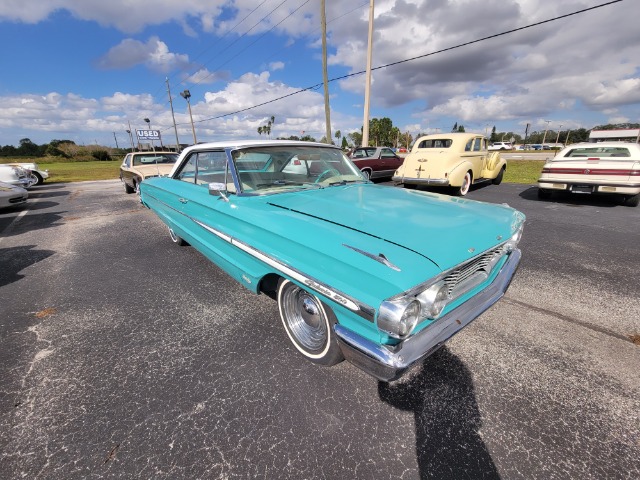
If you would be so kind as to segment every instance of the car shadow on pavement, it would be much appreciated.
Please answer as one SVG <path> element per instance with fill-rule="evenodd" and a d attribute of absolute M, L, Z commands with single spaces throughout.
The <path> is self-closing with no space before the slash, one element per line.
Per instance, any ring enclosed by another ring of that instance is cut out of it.
<path fill-rule="evenodd" d="M 20 271 L 47 258 L 55 253 L 53 250 L 34 250 L 35 245 L 22 246 L 9 248 L 4 248 L 0 249 L 0 264 L 3 266 L 0 269 L 0 287 L 4 286 L 24 278 L 24 275 L 19 274 Z"/>
<path fill-rule="evenodd" d="M 583 206 L 590 206 L 610 208 L 624 206 L 624 199 L 622 195 L 576 194 L 561 191 L 553 192 L 551 198 L 547 199 L 542 199 L 538 198 L 538 187 L 533 186 L 521 192 L 519 196 L 524 199 L 548 203 L 550 204 L 557 203 L 561 203 L 570 206 L 578 207 Z"/>
<path fill-rule="evenodd" d="M 416 436 L 416 454 L 421 478 L 451 479 L 470 478 L 499 479 L 499 474 L 487 448 L 479 433 L 481 425 L 481 417 L 475 397 L 473 381 L 470 373 L 464 363 L 445 346 L 428 358 L 405 378 L 389 383 L 379 381 L 378 390 L 380 399 L 394 407 L 401 410 L 414 412 Z"/>
<path fill-rule="evenodd" d="M 44 229 L 58 226 L 62 223 L 56 223 L 63 220 L 63 214 L 67 212 L 63 212 L 29 214 L 19 219 L 19 221 L 12 223 L 17 216 L 5 217 L 0 218 L 0 237 L 8 237 L 22 234 L 30 231 Z"/>
<path fill-rule="evenodd" d="M 49 192 L 51 191 L 37 191 L 29 190 L 29 198 L 36 199 L 53 197 L 68 196 L 71 192 L 67 190 Z"/>

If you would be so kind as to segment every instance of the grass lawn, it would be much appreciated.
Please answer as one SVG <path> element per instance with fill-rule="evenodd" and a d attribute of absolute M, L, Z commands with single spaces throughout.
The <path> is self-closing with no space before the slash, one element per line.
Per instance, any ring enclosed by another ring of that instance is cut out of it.
<path fill-rule="evenodd" d="M 50 163 L 38 162 L 38 166 L 42 169 L 49 170 L 49 179 L 44 183 L 69 182 L 116 179 L 119 179 L 119 166 L 123 162 L 117 161 L 70 162 Z"/>
<path fill-rule="evenodd" d="M 503 181 L 509 183 L 532 184 L 536 184 L 542 170 L 542 168 L 546 161 L 544 160 L 512 160 L 507 162 L 507 169 L 505 173 Z"/>
<path fill-rule="evenodd" d="M 50 177 L 45 183 L 68 182 L 115 179 L 119 178 L 119 167 L 122 161 L 67 162 L 44 163 L 35 159 L 22 161 L 36 161 L 41 169 L 48 169 Z M 536 183 L 545 162 L 544 160 L 513 160 L 508 162 L 507 169 L 503 181 L 509 183 L 532 184 Z"/>

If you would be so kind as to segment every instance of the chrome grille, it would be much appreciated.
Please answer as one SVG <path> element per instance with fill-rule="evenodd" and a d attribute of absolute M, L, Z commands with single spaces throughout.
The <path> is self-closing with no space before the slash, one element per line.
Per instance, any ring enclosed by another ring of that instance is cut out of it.
<path fill-rule="evenodd" d="M 503 246 L 499 246 L 484 253 L 450 272 L 444 279 L 450 299 L 454 299 L 460 296 L 486 280 L 490 274 L 493 267 L 501 257 L 505 254 L 505 250 Z"/>

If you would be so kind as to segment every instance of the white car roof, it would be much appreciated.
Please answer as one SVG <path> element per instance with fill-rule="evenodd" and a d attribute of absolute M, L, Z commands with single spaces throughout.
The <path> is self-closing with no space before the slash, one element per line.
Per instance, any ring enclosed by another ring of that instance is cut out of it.
<path fill-rule="evenodd" d="M 183 159 L 192 151 L 227 148 L 234 149 L 250 147 L 286 145 L 297 146 L 314 146 L 339 149 L 337 146 L 318 142 L 287 140 L 271 140 L 249 139 L 235 140 L 201 143 L 190 146 L 181 152 L 180 156 L 169 175 L 173 176 L 183 162 Z"/>

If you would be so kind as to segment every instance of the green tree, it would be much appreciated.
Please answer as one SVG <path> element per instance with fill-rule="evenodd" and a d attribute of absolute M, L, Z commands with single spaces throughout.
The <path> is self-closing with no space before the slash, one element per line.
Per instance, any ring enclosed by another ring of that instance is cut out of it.
<path fill-rule="evenodd" d="M 341 147 L 344 151 L 345 150 L 348 148 L 348 143 L 346 137 L 342 137 L 342 142 Z"/>
<path fill-rule="evenodd" d="M 397 138 L 394 136 L 393 125 L 392 121 L 387 116 L 380 119 L 376 118 L 371 119 L 369 123 L 369 134 L 370 144 L 373 142 L 375 146 L 382 146 L 393 147 Z"/>
<path fill-rule="evenodd" d="M 489 140 L 490 140 L 491 144 L 492 143 L 497 141 L 496 129 L 495 124 L 492 129 L 491 135 Z"/>
<path fill-rule="evenodd" d="M 335 138 L 338 140 L 338 144 L 342 135 L 340 130 L 336 130 L 335 134 Z"/>
<path fill-rule="evenodd" d="M 351 140 L 353 145 L 357 147 L 362 145 L 362 133 L 357 131 L 355 131 L 350 133 L 349 132 L 348 136 Z"/>
<path fill-rule="evenodd" d="M 458 126 L 457 132 L 461 132 L 463 133 L 465 132 L 465 128 L 462 124 Z"/>
<path fill-rule="evenodd" d="M 458 123 L 456 122 L 453 127 L 451 131 L 453 132 L 457 132 L 459 131 L 458 128 Z"/>

